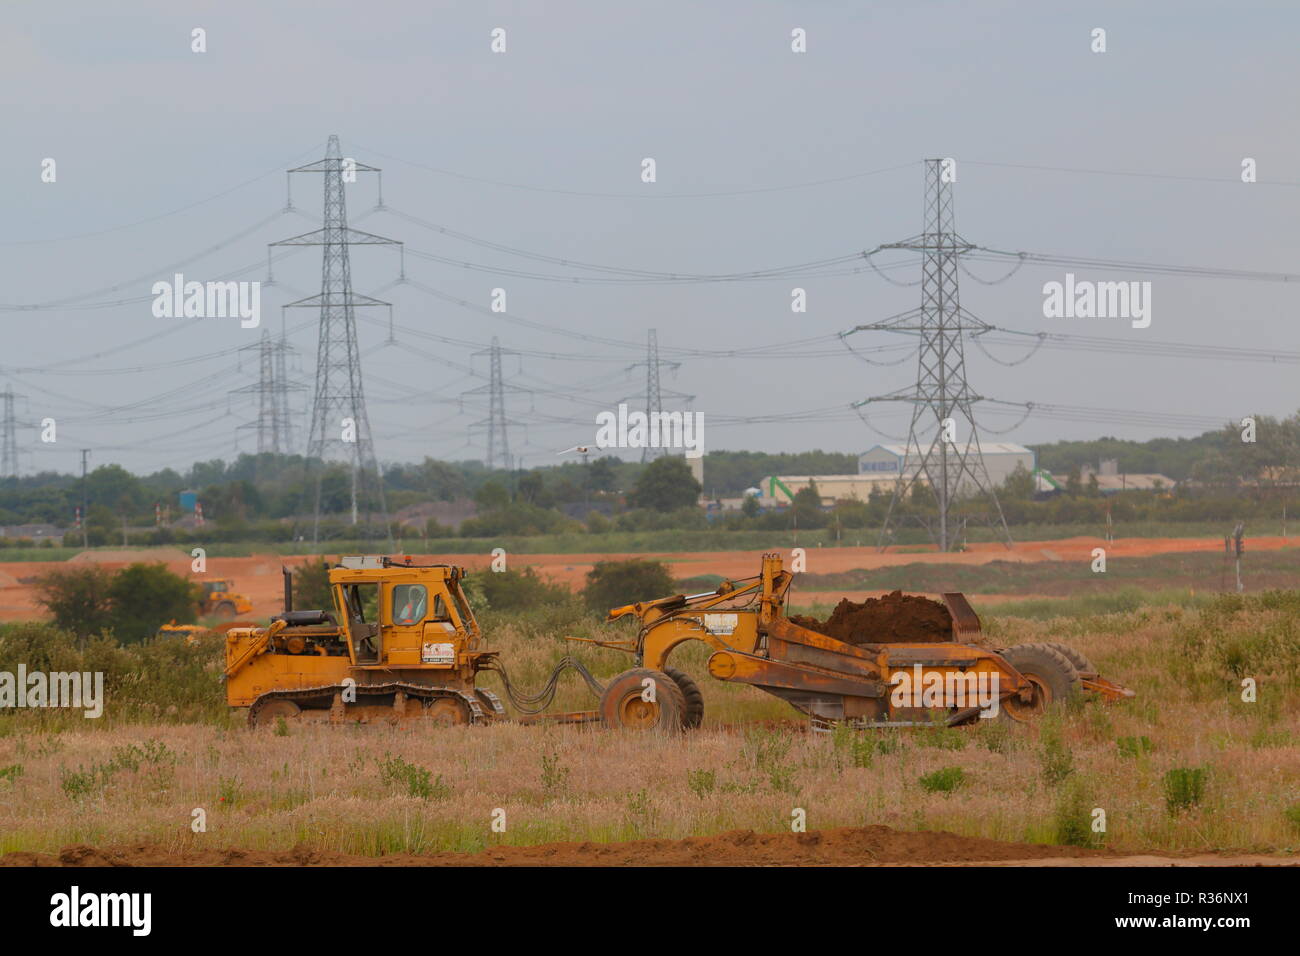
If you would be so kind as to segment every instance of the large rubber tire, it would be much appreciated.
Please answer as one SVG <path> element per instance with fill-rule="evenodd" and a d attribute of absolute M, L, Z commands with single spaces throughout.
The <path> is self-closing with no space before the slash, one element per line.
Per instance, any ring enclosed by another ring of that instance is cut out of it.
<path fill-rule="evenodd" d="M 1001 656 L 1031 682 L 1035 690 L 1034 699 L 1027 703 L 1014 696 L 1003 700 L 1001 708 L 1012 720 L 1029 721 L 1040 715 L 1050 706 L 1067 702 L 1080 692 L 1078 672 L 1068 658 L 1049 644 L 1037 643 L 1016 646 L 1001 651 Z"/>
<path fill-rule="evenodd" d="M 679 685 L 665 673 L 645 668 L 635 668 L 618 675 L 610 681 L 601 697 L 599 711 L 602 722 L 606 727 L 625 730 L 675 732 L 682 728 L 686 710 L 685 698 Z M 654 702 L 642 700 L 646 687 L 642 682 L 648 678 L 654 681 Z"/>
<path fill-rule="evenodd" d="M 685 712 L 682 724 L 684 730 L 696 729 L 701 725 L 705 709 L 704 697 L 697 684 L 689 675 L 679 669 L 665 666 L 664 672 L 677 684 L 681 691 L 685 702 Z"/>
<path fill-rule="evenodd" d="M 1050 642 L 1047 646 L 1054 648 L 1070 661 L 1080 677 L 1095 677 L 1098 673 L 1097 669 L 1083 653 L 1066 644 L 1058 642 Z"/>
<path fill-rule="evenodd" d="M 230 621 L 235 619 L 237 615 L 237 610 L 234 604 L 230 602 L 222 602 L 214 607 L 213 616 L 220 620 L 226 621 Z"/>

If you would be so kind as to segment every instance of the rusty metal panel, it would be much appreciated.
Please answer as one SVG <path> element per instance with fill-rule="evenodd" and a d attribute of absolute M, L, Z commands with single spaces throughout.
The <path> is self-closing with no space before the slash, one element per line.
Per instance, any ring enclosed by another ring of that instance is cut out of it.
<path fill-rule="evenodd" d="M 728 679 L 760 686 L 808 691 L 820 695 L 834 694 L 861 697 L 883 697 L 886 691 L 884 684 L 879 681 L 836 676 L 785 662 L 768 660 L 732 652 L 728 654 L 734 663 L 734 670 Z"/>
<path fill-rule="evenodd" d="M 860 659 L 803 644 L 790 642 L 771 633 L 769 637 L 768 654 L 769 659 L 783 661 L 796 664 L 805 664 L 824 669 L 843 673 L 846 677 L 868 679 L 880 679 L 880 669 L 875 659 Z"/>
<path fill-rule="evenodd" d="M 978 616 L 963 593 L 959 592 L 943 592 L 942 597 L 952 619 L 953 635 L 955 641 L 962 642 L 968 642 L 978 640 L 981 635 L 981 624 Z"/>

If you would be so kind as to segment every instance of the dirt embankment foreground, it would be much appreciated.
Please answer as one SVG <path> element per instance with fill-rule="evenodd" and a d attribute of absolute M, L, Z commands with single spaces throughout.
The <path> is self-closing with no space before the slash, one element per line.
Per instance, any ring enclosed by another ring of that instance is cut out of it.
<path fill-rule="evenodd" d="M 288 851 L 178 848 L 174 850 L 151 844 L 97 848 L 83 845 L 69 846 L 57 854 L 14 852 L 0 857 L 0 866 L 91 867 L 170 866 L 631 866 L 806 866 L 953 865 L 1138 866 L 1261 865 L 1300 866 L 1300 857 L 1249 855 L 1122 856 L 1110 851 L 1005 842 L 941 832 L 902 832 L 881 825 L 786 834 L 737 830 L 713 836 L 671 840 L 645 840 L 617 843 L 555 843 L 530 846 L 498 846 L 478 853 L 400 854 L 378 857 L 341 854 L 301 847 Z"/>

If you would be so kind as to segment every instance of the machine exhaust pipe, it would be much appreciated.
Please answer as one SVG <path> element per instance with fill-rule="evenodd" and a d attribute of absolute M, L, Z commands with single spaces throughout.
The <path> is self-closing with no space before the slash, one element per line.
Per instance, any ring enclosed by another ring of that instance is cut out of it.
<path fill-rule="evenodd" d="M 290 568 L 282 566 L 283 584 L 283 593 L 284 611 L 286 614 L 292 612 L 293 608 L 292 589 L 292 572 Z"/>

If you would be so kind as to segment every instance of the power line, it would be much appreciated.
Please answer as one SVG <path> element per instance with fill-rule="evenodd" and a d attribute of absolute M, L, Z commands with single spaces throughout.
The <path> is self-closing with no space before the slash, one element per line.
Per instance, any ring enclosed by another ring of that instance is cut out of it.
<path fill-rule="evenodd" d="M 86 233 L 68 236 L 36 239 L 12 240 L 0 240 L 0 245 L 29 245 L 79 240 L 101 236 L 162 220 L 228 196 L 248 186 L 283 170 L 286 165 L 315 152 L 318 147 L 313 147 L 292 158 L 276 165 L 273 169 L 253 177 L 220 192 L 166 212 L 131 222 Z"/>

